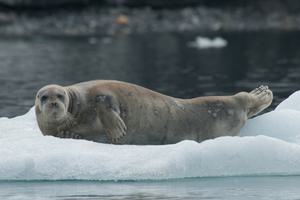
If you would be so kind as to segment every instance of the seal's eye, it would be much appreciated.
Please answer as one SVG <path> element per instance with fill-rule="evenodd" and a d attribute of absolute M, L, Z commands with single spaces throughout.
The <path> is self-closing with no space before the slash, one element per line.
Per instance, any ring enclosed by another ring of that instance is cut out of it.
<path fill-rule="evenodd" d="M 57 97 L 59 99 L 62 101 L 64 101 L 64 96 L 60 94 L 58 94 Z"/>
<path fill-rule="evenodd" d="M 41 98 L 41 102 L 45 102 L 48 98 L 48 96 L 47 95 L 43 95 Z"/>

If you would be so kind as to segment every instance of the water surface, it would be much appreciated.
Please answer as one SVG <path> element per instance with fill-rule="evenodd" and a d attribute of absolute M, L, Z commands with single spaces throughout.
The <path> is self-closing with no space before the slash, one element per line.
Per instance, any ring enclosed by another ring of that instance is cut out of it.
<path fill-rule="evenodd" d="M 187 98 L 205 95 L 227 95 L 243 90 L 249 91 L 261 84 L 268 84 L 274 92 L 275 98 L 272 108 L 289 95 L 300 88 L 300 50 L 299 46 L 300 42 L 299 32 L 228 32 L 223 33 L 162 33 L 139 35 L 117 35 L 113 37 L 85 38 L 45 38 L 41 37 L 21 38 L 0 38 L 0 116 L 15 116 L 25 113 L 34 103 L 34 96 L 38 89 L 46 84 L 55 83 L 65 85 L 95 79 L 113 79 L 131 82 L 170 95 L 183 98 Z M 208 49 L 200 50 L 189 47 L 187 43 L 194 40 L 197 35 L 212 37 L 221 36 L 228 41 L 228 46 L 221 49 Z"/>
<path fill-rule="evenodd" d="M 31 182 L 0 182 L 0 198 L 8 200 L 22 199 L 23 200 L 50 200 L 54 199 L 61 200 L 92 200 L 99 199 L 108 200 L 117 199 L 122 200 L 126 199 L 131 200 L 135 200 L 144 199 L 148 200 L 161 199 L 211 199 L 242 200 L 246 199 L 253 200 L 261 199 L 268 200 L 280 199 L 281 200 L 288 200 L 299 199 L 300 195 L 299 187 L 300 183 L 300 177 L 278 177 L 242 177 L 210 178 L 184 179 L 154 182 L 150 181 L 136 182 L 106 182 L 84 181 Z"/>

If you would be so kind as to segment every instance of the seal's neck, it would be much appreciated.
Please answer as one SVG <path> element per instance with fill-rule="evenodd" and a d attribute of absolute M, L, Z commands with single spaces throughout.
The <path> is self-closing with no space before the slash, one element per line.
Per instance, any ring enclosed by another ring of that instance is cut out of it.
<path fill-rule="evenodd" d="M 69 104 L 67 109 L 69 114 L 70 113 L 73 117 L 75 117 L 79 114 L 80 106 L 80 99 L 79 95 L 81 95 L 75 90 L 77 89 L 71 88 L 66 88 L 69 99 Z"/>

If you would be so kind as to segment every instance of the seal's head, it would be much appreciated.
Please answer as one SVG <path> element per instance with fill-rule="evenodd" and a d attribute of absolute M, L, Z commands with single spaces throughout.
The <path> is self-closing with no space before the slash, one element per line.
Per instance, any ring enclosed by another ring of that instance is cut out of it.
<path fill-rule="evenodd" d="M 57 85 L 47 85 L 39 90 L 36 96 L 36 109 L 46 118 L 50 121 L 55 121 L 63 119 L 67 114 L 68 110 L 69 102 L 69 97 L 65 88 L 61 86 Z"/>

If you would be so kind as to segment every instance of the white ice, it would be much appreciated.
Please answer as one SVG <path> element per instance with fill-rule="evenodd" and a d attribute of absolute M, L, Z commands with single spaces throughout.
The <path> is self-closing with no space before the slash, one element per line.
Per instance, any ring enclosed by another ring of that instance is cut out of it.
<path fill-rule="evenodd" d="M 300 175 L 300 92 L 296 92 L 273 111 L 249 120 L 245 127 L 241 132 L 241 136 L 231 137 L 223 137 L 198 143 L 193 141 L 184 141 L 173 145 L 151 146 L 137 146 L 101 144 L 82 140 L 62 139 L 49 136 L 42 136 L 37 126 L 33 108 L 26 114 L 12 119 L 0 118 L 0 180 L 92 180 L 139 180 L 150 179 L 154 180 L 162 179 L 192 177 L 223 176 L 278 175 Z"/>
<path fill-rule="evenodd" d="M 195 41 L 188 43 L 188 46 L 197 48 L 201 49 L 212 48 L 221 48 L 227 46 L 227 41 L 224 39 L 220 37 L 217 37 L 212 39 L 204 37 L 199 36 L 197 37 L 196 37 Z"/>

